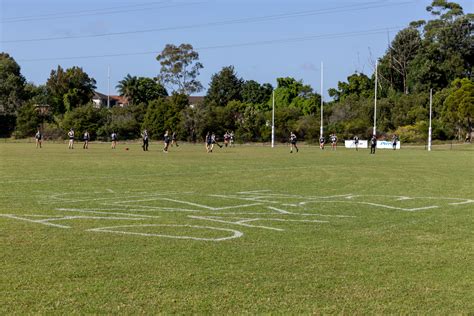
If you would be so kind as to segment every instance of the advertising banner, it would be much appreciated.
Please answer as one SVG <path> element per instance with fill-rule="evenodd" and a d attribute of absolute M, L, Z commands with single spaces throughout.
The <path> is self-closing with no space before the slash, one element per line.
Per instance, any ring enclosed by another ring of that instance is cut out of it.
<path fill-rule="evenodd" d="M 345 148 L 354 149 L 356 148 L 353 140 L 345 140 Z M 358 147 L 359 148 L 368 148 L 368 141 L 366 140 L 359 140 Z"/>

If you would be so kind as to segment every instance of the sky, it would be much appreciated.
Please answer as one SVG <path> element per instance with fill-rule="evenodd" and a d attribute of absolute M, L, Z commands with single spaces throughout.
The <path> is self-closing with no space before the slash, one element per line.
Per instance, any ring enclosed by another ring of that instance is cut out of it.
<path fill-rule="evenodd" d="M 155 58 L 167 44 L 190 43 L 199 54 L 199 60 L 204 66 L 198 78 L 207 90 L 212 76 L 226 66 L 233 65 L 239 77 L 276 86 L 276 77 L 292 77 L 312 86 L 316 92 L 321 93 L 321 63 L 323 63 L 323 90 L 326 99 L 328 89 L 337 87 L 338 81 L 345 81 L 347 77 L 357 71 L 371 76 L 376 59 L 382 56 L 398 31 L 408 25 L 412 21 L 432 18 L 425 8 L 432 2 L 424 0 L 175 0 L 80 0 L 0 0 L 0 51 L 10 54 L 20 65 L 22 73 L 28 81 L 38 85 L 46 82 L 52 70 L 59 65 L 64 68 L 79 66 L 97 81 L 97 91 L 104 93 L 117 94 L 115 87 L 128 73 L 134 76 L 154 77 L 160 72 L 160 64 Z M 465 13 L 473 13 L 474 0 L 455 1 L 463 6 Z M 194 95 L 205 95 L 205 90 Z M 108 73 L 110 68 L 110 86 Z"/>

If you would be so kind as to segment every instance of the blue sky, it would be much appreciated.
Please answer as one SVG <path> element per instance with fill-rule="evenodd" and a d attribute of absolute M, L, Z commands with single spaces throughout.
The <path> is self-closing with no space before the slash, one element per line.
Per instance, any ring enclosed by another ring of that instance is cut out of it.
<path fill-rule="evenodd" d="M 320 93 L 320 63 L 324 61 L 324 92 L 327 98 L 327 88 L 336 87 L 339 80 L 343 80 L 355 71 L 371 74 L 374 60 L 383 55 L 391 38 L 411 21 L 431 18 L 424 8 L 432 1 L 414 0 L 335 0 L 331 1 L 307 0 L 137 0 L 114 1 L 110 0 L 0 0 L 0 51 L 7 52 L 18 61 L 27 80 L 39 84 L 45 83 L 52 69 L 60 65 L 64 68 L 80 66 L 97 81 L 97 90 L 107 94 L 107 69 L 110 65 L 111 94 L 115 94 L 115 85 L 128 74 L 140 76 L 155 77 L 159 72 L 160 66 L 154 57 L 168 44 L 191 43 L 199 54 L 204 67 L 199 78 L 206 89 L 212 76 L 225 66 L 233 65 L 239 76 L 245 79 L 276 85 L 276 78 L 290 76 L 310 85 Z M 458 1 L 463 7 L 465 12 L 473 12 L 474 1 Z M 205 95 L 204 90 L 197 95 Z"/>

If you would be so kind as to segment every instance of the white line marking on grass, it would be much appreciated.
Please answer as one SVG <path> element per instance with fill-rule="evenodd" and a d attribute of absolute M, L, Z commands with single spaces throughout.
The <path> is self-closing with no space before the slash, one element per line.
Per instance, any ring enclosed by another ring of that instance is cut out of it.
<path fill-rule="evenodd" d="M 277 208 L 276 207 L 268 206 L 267 208 L 278 212 L 282 214 L 294 214 L 288 211 Z"/>
<path fill-rule="evenodd" d="M 460 205 L 465 204 L 474 203 L 474 200 L 467 200 L 465 201 L 453 203 L 448 203 L 451 205 Z"/>
<path fill-rule="evenodd" d="M 90 229 L 87 231 L 96 232 L 103 232 L 120 234 L 129 235 L 134 235 L 152 237 L 159 237 L 177 239 L 187 239 L 201 241 L 223 241 L 238 238 L 243 236 L 243 233 L 237 230 L 205 226 L 183 225 L 154 224 L 145 224 L 141 225 L 131 225 L 121 226 L 105 227 Z M 126 231 L 115 230 L 121 228 L 131 228 L 133 227 L 181 227 L 203 229 L 231 232 L 233 235 L 228 237 L 216 238 L 206 238 L 186 236 L 179 236 L 160 234 L 143 233 Z"/>
<path fill-rule="evenodd" d="M 241 208 L 259 205 L 261 205 L 261 203 L 257 203 L 238 205 L 233 206 L 217 207 L 212 207 L 207 205 L 199 204 L 191 202 L 166 198 L 162 198 L 161 200 L 169 201 L 177 203 L 187 204 L 188 205 L 195 206 L 207 209 L 214 211 L 236 208 Z"/>
<path fill-rule="evenodd" d="M 56 208 L 57 211 L 75 212 L 84 213 L 98 214 L 117 215 L 121 215 L 133 217 L 152 218 L 160 218 L 160 216 L 155 216 L 136 214 L 126 213 L 110 212 L 102 211 L 98 211 L 91 209 L 85 209 L 65 208 Z"/>
<path fill-rule="evenodd" d="M 116 193 L 111 189 L 105 189 L 110 193 Z"/>
<path fill-rule="evenodd" d="M 51 226 L 59 228 L 63 228 L 67 229 L 72 227 L 69 226 L 56 224 L 50 223 L 44 220 L 34 220 L 17 216 L 16 215 L 8 214 L 0 214 L 0 217 L 4 217 L 14 219 L 25 221 L 33 223 L 42 224 L 42 225 Z M 50 219 L 53 220 L 58 218 L 53 218 L 55 219 Z"/>
<path fill-rule="evenodd" d="M 101 203 L 101 205 L 111 205 L 116 207 L 119 206 L 125 208 L 121 210 L 143 212 L 151 211 L 176 212 L 202 212 L 202 210 L 186 209 L 181 208 L 161 207 L 156 206 L 136 205 L 131 205 L 123 204 L 125 205 L 119 204 L 121 205 L 106 203 Z M 131 208 L 136 208 L 134 209 Z"/>
<path fill-rule="evenodd" d="M 247 224 L 238 222 L 228 221 L 211 216 L 193 216 L 189 215 L 188 217 L 190 218 L 204 220 L 216 222 L 243 226 L 253 228 L 259 228 L 271 230 L 280 231 L 285 231 L 282 229 L 264 226 L 254 225 Z"/>

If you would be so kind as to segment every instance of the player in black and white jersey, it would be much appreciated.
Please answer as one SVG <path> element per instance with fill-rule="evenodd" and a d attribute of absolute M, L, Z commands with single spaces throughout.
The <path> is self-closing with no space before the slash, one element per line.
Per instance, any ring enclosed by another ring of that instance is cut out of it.
<path fill-rule="evenodd" d="M 319 139 L 320 149 L 322 149 L 323 151 L 325 143 L 325 139 L 323 135 L 321 135 Z"/>
<path fill-rule="evenodd" d="M 144 130 L 141 134 L 143 142 L 142 147 L 143 151 L 148 151 L 149 142 L 149 138 L 148 133 L 146 129 L 144 129 Z"/>
<path fill-rule="evenodd" d="M 356 134 L 353 139 L 353 142 L 356 149 L 356 151 L 358 151 L 359 139 L 359 138 Z"/>
<path fill-rule="evenodd" d="M 213 148 L 212 137 L 210 132 L 207 132 L 206 136 L 205 137 L 205 145 L 207 153 L 211 153 Z"/>
<path fill-rule="evenodd" d="M 42 148 L 42 139 L 43 137 L 41 132 L 40 129 L 38 129 L 35 135 L 36 148 Z"/>
<path fill-rule="evenodd" d="M 176 132 L 173 132 L 171 138 L 171 146 L 173 146 L 173 144 L 177 146 L 175 147 L 179 147 L 179 146 L 177 142 L 177 136 Z"/>
<path fill-rule="evenodd" d="M 83 145 L 83 149 L 88 149 L 88 145 L 90 140 L 90 135 L 88 131 L 86 130 L 83 135 L 83 141 L 84 141 Z"/>
<path fill-rule="evenodd" d="M 393 150 L 396 150 L 397 145 L 398 141 L 398 137 L 395 133 L 392 138 L 392 144 Z"/>
<path fill-rule="evenodd" d="M 370 154 L 375 154 L 376 147 L 377 143 L 377 140 L 376 135 L 373 135 L 370 141 L 370 143 L 371 149 Z"/>
<path fill-rule="evenodd" d="M 118 137 L 116 132 L 114 130 L 111 135 L 111 143 L 112 141 L 111 147 L 112 149 L 116 149 L 116 146 Z"/>
<path fill-rule="evenodd" d="M 295 133 L 293 132 L 291 132 L 290 135 L 290 153 L 294 152 L 293 151 L 293 148 L 297 149 L 296 150 L 297 153 L 299 150 L 297 146 L 297 137 Z"/>
<path fill-rule="evenodd" d="M 229 143 L 230 139 L 230 134 L 227 130 L 226 133 L 224 135 L 224 146 L 227 147 Z"/>
<path fill-rule="evenodd" d="M 164 145 L 163 151 L 164 153 L 168 153 L 169 143 L 170 145 L 171 137 L 170 138 L 169 133 L 167 129 L 163 137 Z"/>
<path fill-rule="evenodd" d="M 330 135 L 331 144 L 332 146 L 332 150 L 336 150 L 337 148 L 337 141 L 338 139 L 335 133 L 334 133 Z"/>
<path fill-rule="evenodd" d="M 68 145 L 68 149 L 73 149 L 74 142 L 74 138 L 75 134 L 73 129 L 71 128 L 69 132 L 68 133 L 68 137 L 69 141 Z"/>

